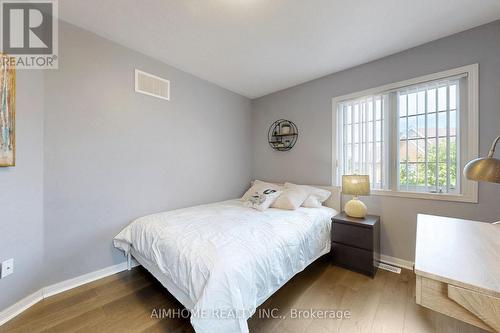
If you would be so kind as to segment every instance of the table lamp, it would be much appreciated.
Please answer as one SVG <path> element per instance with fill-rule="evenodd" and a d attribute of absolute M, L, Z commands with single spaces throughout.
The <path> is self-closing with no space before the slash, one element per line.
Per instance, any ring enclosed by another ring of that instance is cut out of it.
<path fill-rule="evenodd" d="M 367 213 L 367 206 L 363 202 L 358 199 L 358 196 L 363 195 L 370 195 L 370 181 L 368 175 L 342 175 L 342 194 L 354 195 L 353 199 L 347 202 L 344 209 L 346 214 L 351 217 L 358 218 L 364 218 Z"/>

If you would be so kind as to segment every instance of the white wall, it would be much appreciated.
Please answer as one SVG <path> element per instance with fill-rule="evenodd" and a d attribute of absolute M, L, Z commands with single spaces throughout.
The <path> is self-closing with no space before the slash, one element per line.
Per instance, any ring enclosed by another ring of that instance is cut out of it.
<path fill-rule="evenodd" d="M 482 156 L 486 155 L 492 141 L 500 132 L 500 20 L 492 23 L 439 40 L 363 65 L 272 94 L 253 101 L 254 162 L 253 167 L 254 178 L 312 184 L 331 184 L 332 141 L 332 101 L 333 97 L 474 63 L 480 63 L 480 152 Z M 363 199 L 368 205 L 370 213 L 382 215 L 381 248 L 383 254 L 413 261 L 414 257 L 416 225 L 416 214 L 425 213 L 466 218 L 484 221 L 500 220 L 500 184 L 480 184 L 479 197 L 479 204 L 470 204 L 375 196 Z M 267 131 L 272 122 L 281 118 L 289 119 L 296 123 L 300 133 L 296 146 L 290 152 L 277 152 L 272 150 L 267 143 Z"/>

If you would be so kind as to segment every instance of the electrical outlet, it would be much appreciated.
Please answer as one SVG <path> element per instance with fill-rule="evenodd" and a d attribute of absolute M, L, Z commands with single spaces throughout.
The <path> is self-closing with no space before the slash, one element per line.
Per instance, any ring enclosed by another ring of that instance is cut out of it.
<path fill-rule="evenodd" d="M 7 260 L 6 260 L 1 263 L 1 277 L 2 279 L 6 277 L 14 272 L 14 259 L 12 258 Z"/>

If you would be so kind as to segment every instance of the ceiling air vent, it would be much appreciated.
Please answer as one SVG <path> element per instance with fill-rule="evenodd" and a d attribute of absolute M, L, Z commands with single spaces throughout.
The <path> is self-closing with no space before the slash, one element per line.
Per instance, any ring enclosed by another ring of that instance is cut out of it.
<path fill-rule="evenodd" d="M 170 81 L 159 77 L 136 69 L 135 72 L 135 91 L 139 93 L 167 100 L 170 100 Z"/>

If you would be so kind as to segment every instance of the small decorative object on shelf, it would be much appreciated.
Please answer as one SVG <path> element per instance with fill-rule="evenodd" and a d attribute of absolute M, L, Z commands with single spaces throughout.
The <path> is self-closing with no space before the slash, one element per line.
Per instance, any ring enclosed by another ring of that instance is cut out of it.
<path fill-rule="evenodd" d="M 274 122 L 270 127 L 268 133 L 268 140 L 269 144 L 274 150 L 283 151 L 287 151 L 293 148 L 298 138 L 298 129 L 296 125 L 292 122 L 288 120 L 281 119 Z"/>
<path fill-rule="evenodd" d="M 286 135 L 286 134 L 290 134 L 290 132 L 291 128 L 289 124 L 286 123 L 281 126 L 281 134 Z"/>

